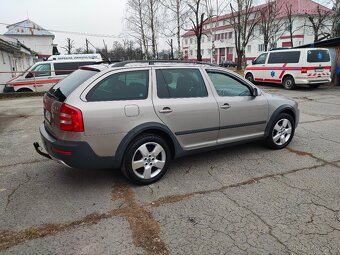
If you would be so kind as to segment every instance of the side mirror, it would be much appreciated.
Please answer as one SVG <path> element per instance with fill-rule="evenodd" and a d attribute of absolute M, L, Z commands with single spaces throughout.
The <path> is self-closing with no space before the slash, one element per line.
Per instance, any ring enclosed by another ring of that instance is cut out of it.
<path fill-rule="evenodd" d="M 34 76 L 35 75 L 31 72 L 29 72 L 26 76 L 25 78 L 33 78 Z"/>
<path fill-rule="evenodd" d="M 259 96 L 259 93 L 257 88 L 253 88 L 253 96 L 255 97 Z"/>

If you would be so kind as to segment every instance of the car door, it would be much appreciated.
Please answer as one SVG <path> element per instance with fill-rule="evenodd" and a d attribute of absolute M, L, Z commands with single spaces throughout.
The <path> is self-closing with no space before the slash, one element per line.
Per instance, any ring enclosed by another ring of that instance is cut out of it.
<path fill-rule="evenodd" d="M 184 149 L 194 149 L 214 145 L 216 144 L 219 126 L 219 113 L 217 103 L 209 86 L 207 87 L 200 68 L 199 67 L 187 68 L 160 68 L 154 68 L 154 83 L 153 102 L 155 111 L 159 118 L 176 136 L 179 142 Z"/>
<path fill-rule="evenodd" d="M 258 81 L 260 82 L 264 81 L 266 69 L 265 66 L 268 53 L 264 53 L 260 55 L 259 55 L 253 63 L 253 65 L 248 69 L 253 73 L 254 79 L 254 81 Z"/>
<path fill-rule="evenodd" d="M 229 73 L 215 70 L 207 70 L 207 73 L 210 79 L 218 103 L 220 115 L 220 128 L 218 136 L 218 143 L 224 143 L 235 142 L 243 140 L 255 138 L 263 136 L 268 118 L 268 104 L 267 100 L 263 95 L 253 96 L 253 87 L 252 87 L 240 78 Z"/>

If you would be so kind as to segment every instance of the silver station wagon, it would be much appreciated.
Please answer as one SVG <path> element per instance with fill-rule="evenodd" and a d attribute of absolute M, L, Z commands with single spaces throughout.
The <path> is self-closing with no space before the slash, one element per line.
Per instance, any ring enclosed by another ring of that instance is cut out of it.
<path fill-rule="evenodd" d="M 299 120 L 299 110 L 296 102 L 283 97 L 263 92 L 250 82 L 235 73 L 220 67 L 203 63 L 168 62 L 156 61 L 142 61 L 138 62 L 122 62 L 109 65 L 103 64 L 82 67 L 50 89 L 44 96 L 44 123 L 39 127 L 46 154 L 37 142 L 34 145 L 38 153 L 70 167 L 86 169 L 103 168 L 121 169 L 125 176 L 134 183 L 143 185 L 152 183 L 160 179 L 166 172 L 172 159 L 192 153 L 255 140 L 265 140 L 268 146 L 274 149 L 281 149 L 288 145 L 292 139 Z"/>

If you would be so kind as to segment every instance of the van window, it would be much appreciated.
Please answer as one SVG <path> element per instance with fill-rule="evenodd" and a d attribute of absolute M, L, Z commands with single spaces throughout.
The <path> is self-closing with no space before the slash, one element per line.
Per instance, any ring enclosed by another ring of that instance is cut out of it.
<path fill-rule="evenodd" d="M 311 63 L 318 62 L 329 62 L 330 60 L 330 56 L 328 50 L 308 50 L 307 55 L 307 62 Z"/>
<path fill-rule="evenodd" d="M 91 65 L 95 63 L 96 62 L 66 62 L 62 63 L 54 63 L 55 74 L 58 75 L 66 75 L 71 73 L 76 70 L 80 67 L 88 65 Z"/>
<path fill-rule="evenodd" d="M 208 96 L 205 84 L 200 72 L 198 69 L 160 69 L 156 70 L 157 90 L 157 94 L 159 98 L 181 98 L 200 97 L 204 97 Z"/>
<path fill-rule="evenodd" d="M 40 77 L 51 76 L 51 71 L 50 64 L 40 64 L 38 65 L 34 68 L 31 70 L 34 74 L 35 77 Z"/>
<path fill-rule="evenodd" d="M 55 74 L 58 75 L 65 75 L 69 74 L 78 69 L 78 63 L 76 62 L 65 62 L 63 63 L 54 63 Z"/>
<path fill-rule="evenodd" d="M 89 101 L 104 101 L 127 100 L 133 100 L 146 99 L 148 95 L 149 75 L 149 70 L 144 70 L 140 71 L 134 71 L 124 72 L 113 74 L 107 77 L 101 81 L 87 94 L 86 99 Z"/>
<path fill-rule="evenodd" d="M 268 59 L 268 64 L 289 63 L 299 63 L 300 56 L 301 52 L 299 51 L 286 51 L 284 52 L 271 52 Z"/>
<path fill-rule="evenodd" d="M 264 53 L 260 55 L 259 55 L 253 63 L 254 65 L 259 64 L 265 64 L 265 63 L 268 53 Z"/>

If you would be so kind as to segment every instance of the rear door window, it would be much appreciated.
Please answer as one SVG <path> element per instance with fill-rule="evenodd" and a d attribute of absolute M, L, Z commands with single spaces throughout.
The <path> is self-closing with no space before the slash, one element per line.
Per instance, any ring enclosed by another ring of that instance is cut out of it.
<path fill-rule="evenodd" d="M 268 64 L 272 64 L 287 63 L 299 63 L 300 55 L 301 55 L 300 51 L 288 51 L 284 52 L 271 52 L 268 59 Z"/>
<path fill-rule="evenodd" d="M 108 101 L 127 100 L 131 100 L 146 99 L 148 95 L 149 79 L 149 70 L 141 70 L 139 71 L 134 71 L 124 72 L 113 74 L 100 81 L 87 95 L 86 98 L 89 101 Z"/>
<path fill-rule="evenodd" d="M 308 50 L 307 55 L 307 62 L 311 63 L 318 62 L 329 62 L 330 60 L 330 56 L 328 51 L 326 50 Z"/>
<path fill-rule="evenodd" d="M 202 97 L 207 97 L 208 94 L 205 83 L 203 79 L 199 69 L 190 69 L 185 68 L 181 69 L 162 69 L 156 70 L 157 90 L 157 94 L 159 98 L 179 98 Z"/>

